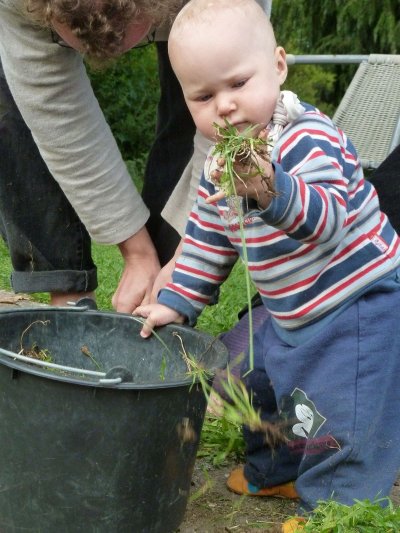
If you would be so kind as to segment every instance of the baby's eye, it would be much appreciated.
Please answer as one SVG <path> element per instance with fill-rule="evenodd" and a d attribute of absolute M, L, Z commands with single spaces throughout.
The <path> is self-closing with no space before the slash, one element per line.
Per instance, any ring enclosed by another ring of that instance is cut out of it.
<path fill-rule="evenodd" d="M 246 84 L 247 80 L 247 79 L 243 80 L 242 80 L 233 84 L 233 88 L 238 88 L 242 87 Z"/>
<path fill-rule="evenodd" d="M 211 94 L 206 94 L 208 95 L 202 95 L 197 97 L 196 100 L 197 101 L 201 102 L 205 102 L 209 100 L 212 96 Z"/>

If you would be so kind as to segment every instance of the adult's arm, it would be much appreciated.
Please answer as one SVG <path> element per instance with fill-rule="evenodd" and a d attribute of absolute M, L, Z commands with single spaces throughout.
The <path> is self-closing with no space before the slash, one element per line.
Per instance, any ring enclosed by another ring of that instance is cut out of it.
<path fill-rule="evenodd" d="M 23 0 L 0 0 L 0 56 L 9 87 L 25 121 L 30 129 L 42 156 L 52 174 L 60 185 L 94 240 L 107 244 L 121 243 L 135 234 L 143 227 L 148 217 L 148 211 L 134 186 L 109 128 L 92 90 L 82 59 L 74 50 L 60 46 L 52 42 L 51 31 L 34 26 L 23 13 Z"/>
<path fill-rule="evenodd" d="M 187 222 L 190 213 L 197 196 L 197 192 L 205 161 L 209 150 L 213 143 L 207 139 L 197 130 L 194 139 L 194 152 L 192 157 L 185 168 L 183 173 L 180 179 L 172 193 L 162 212 L 163 218 L 182 236 L 184 235 Z"/>

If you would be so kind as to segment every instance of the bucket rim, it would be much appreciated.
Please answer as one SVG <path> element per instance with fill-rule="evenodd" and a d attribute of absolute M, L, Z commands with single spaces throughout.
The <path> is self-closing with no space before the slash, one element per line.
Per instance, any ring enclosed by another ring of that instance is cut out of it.
<path fill-rule="evenodd" d="M 190 387 L 199 383 L 199 379 L 194 376 L 172 380 L 141 383 L 137 383 L 130 381 L 118 383 L 102 383 L 98 381 L 91 381 L 71 375 L 66 376 L 41 368 L 40 369 L 29 362 L 20 361 L 9 357 L 1 352 L 8 352 L 0 347 L 0 363 L 16 372 L 23 372 L 41 378 L 67 383 L 71 385 L 85 386 L 94 388 L 138 391 L 175 388 L 182 387 Z M 32 306 L 34 307 L 13 309 L 5 308 L 0 310 L 0 324 L 2 316 L 19 314 L 24 315 L 33 315 L 38 312 L 42 313 L 59 314 L 64 312 L 83 313 L 90 315 L 98 315 L 106 317 L 115 318 L 116 316 L 137 322 L 139 318 L 126 313 L 121 313 L 105 310 L 91 309 L 87 306 L 56 307 L 50 306 Z M 215 365 L 207 369 L 211 380 L 218 370 L 224 368 L 228 360 L 228 351 L 224 344 L 217 338 L 201 330 L 195 330 L 197 336 L 210 346 L 217 345 L 219 354 Z M 156 329 L 184 331 L 189 331 L 193 332 L 193 328 L 184 324 L 169 324 Z M 82 373 L 86 372 L 82 368 Z"/>

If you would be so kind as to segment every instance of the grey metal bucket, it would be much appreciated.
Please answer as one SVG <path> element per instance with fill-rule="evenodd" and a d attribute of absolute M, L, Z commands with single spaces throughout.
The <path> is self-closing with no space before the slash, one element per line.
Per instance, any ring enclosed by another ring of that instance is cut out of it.
<path fill-rule="evenodd" d="M 211 372 L 226 365 L 227 358 L 226 348 L 218 340 L 188 327 L 173 325 L 158 329 L 158 336 L 145 340 L 139 336 L 140 324 L 129 315 L 94 311 L 83 308 L 33 308 L 0 311 L 0 532 L 5 533 L 29 532 L 56 533 L 173 532 L 178 528 L 184 517 L 206 404 L 201 386 L 188 375 L 184 352 L 189 353 Z M 17 357 L 22 346 L 47 351 L 52 355 L 52 363 L 33 363 Z"/>

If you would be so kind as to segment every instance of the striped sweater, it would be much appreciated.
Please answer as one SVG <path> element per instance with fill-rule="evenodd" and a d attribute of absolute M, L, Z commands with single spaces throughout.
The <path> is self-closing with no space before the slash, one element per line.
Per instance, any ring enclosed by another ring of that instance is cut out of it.
<path fill-rule="evenodd" d="M 176 264 L 172 281 L 159 295 L 159 301 L 186 316 L 190 324 L 194 324 L 198 315 L 211 300 L 216 288 L 226 279 L 238 257 L 244 257 L 243 236 L 246 248 L 249 273 L 278 328 L 290 331 L 318 322 L 368 290 L 373 284 L 389 275 L 400 263 L 399 238 L 386 217 L 380 210 L 376 191 L 364 177 L 355 149 L 344 133 L 336 127 L 330 119 L 311 106 L 304 103 L 305 112 L 284 129 L 272 152 L 277 195 L 265 211 L 241 199 L 224 199 L 217 204 L 207 205 L 204 200 L 215 193 L 214 185 L 202 176 L 197 199 L 188 221 L 182 254 Z"/>

